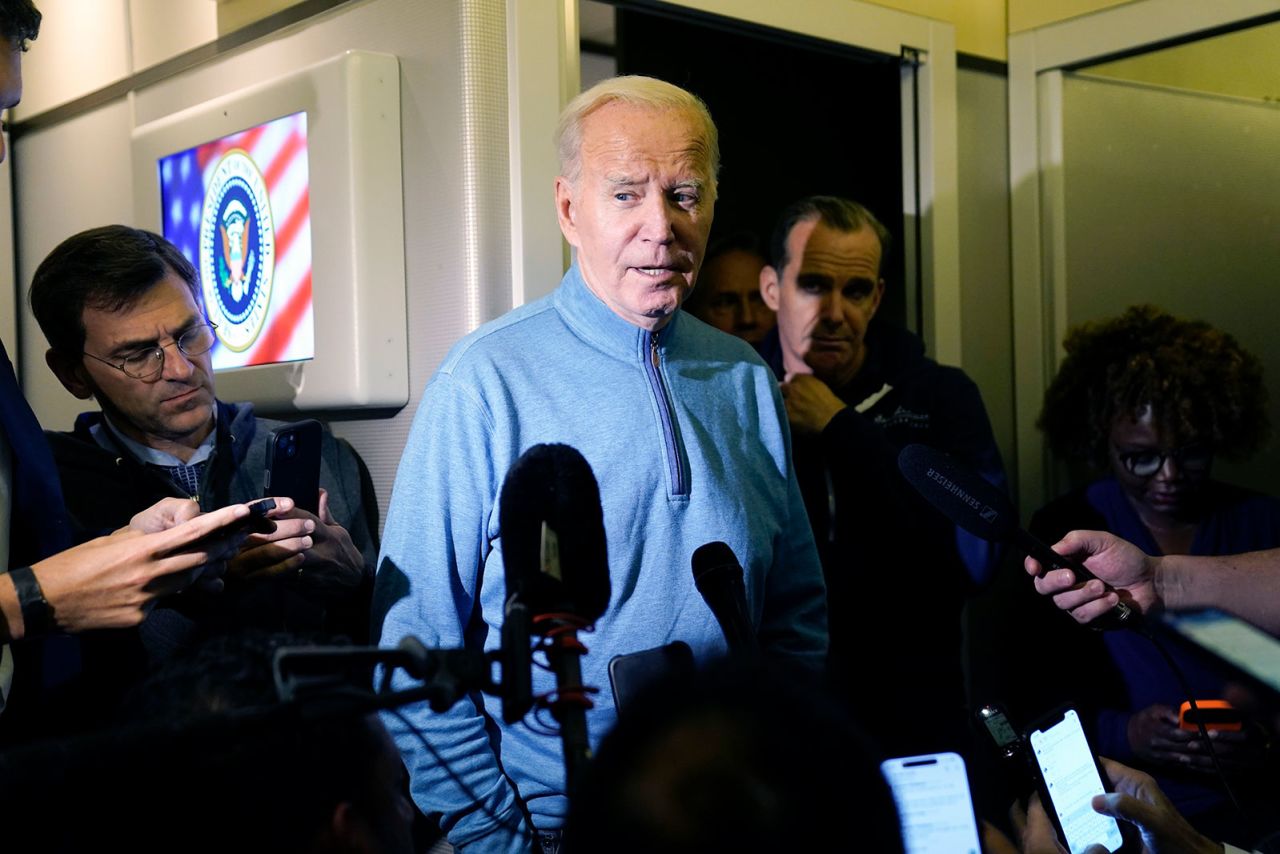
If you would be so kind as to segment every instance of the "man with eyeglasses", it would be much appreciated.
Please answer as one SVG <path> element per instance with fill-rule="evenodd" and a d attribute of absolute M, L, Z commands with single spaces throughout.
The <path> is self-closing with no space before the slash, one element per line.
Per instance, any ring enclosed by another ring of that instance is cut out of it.
<path fill-rule="evenodd" d="M 202 311 L 196 270 L 177 248 L 157 234 L 116 224 L 76 234 L 54 249 L 35 272 L 30 291 L 31 307 L 50 345 L 45 360 L 66 389 L 80 399 L 96 398 L 102 411 L 81 414 L 72 433 L 48 433 L 73 521 L 88 533 L 113 527 L 162 496 L 186 496 L 206 510 L 261 497 L 270 433 L 283 424 L 256 417 L 251 403 L 231 404 L 216 400 L 210 356 L 216 333 Z M 161 605 L 128 641 L 124 655 L 154 661 L 181 645 L 198 627 L 251 625 L 272 629 L 340 631 L 364 639 L 376 549 L 367 474 L 351 446 L 324 432 L 320 481 L 323 491 L 318 516 L 296 508 L 276 518 L 276 533 L 254 536 L 228 567 L 227 589 L 217 596 L 188 595 Z"/>

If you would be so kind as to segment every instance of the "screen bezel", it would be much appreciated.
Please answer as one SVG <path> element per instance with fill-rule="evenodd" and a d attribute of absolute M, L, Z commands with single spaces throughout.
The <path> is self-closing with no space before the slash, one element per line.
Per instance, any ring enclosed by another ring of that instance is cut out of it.
<path fill-rule="evenodd" d="M 132 140 L 135 220 L 140 227 L 161 231 L 159 159 L 283 116 L 305 111 L 307 116 L 312 245 L 312 295 L 315 353 L 311 360 L 223 370 L 215 378 L 220 399 L 253 401 L 264 412 L 330 411 L 357 408 L 402 408 L 409 400 L 409 379 L 400 129 L 399 64 L 395 56 L 362 51 L 350 51 L 282 77 L 205 102 L 136 128 Z"/>

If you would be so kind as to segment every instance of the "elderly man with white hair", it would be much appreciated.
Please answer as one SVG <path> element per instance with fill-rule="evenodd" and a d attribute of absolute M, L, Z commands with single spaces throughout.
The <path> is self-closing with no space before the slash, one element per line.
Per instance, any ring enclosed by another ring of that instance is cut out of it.
<path fill-rule="evenodd" d="M 582 662 L 583 684 L 603 687 L 586 719 L 593 743 L 611 728 L 615 718 L 606 669 L 611 657 L 682 640 L 702 659 L 725 652 L 725 636 L 691 581 L 690 558 L 699 546 L 719 539 L 729 544 L 745 569 L 747 607 L 763 651 L 820 670 L 827 646 L 825 595 L 821 571 L 791 464 L 787 421 L 773 375 L 747 345 L 677 310 L 697 277 L 712 219 L 719 156 L 716 129 L 702 101 L 675 86 L 650 78 L 626 77 L 607 80 L 578 96 L 564 111 L 556 134 L 562 169 L 555 187 L 558 221 L 577 258 L 555 292 L 481 327 L 454 347 L 428 385 L 400 465 L 387 522 L 374 597 L 384 646 L 413 634 L 429 646 L 498 648 L 505 596 L 498 504 L 504 477 L 523 452 L 540 443 L 565 443 L 583 453 L 600 486 L 612 595 Z M 497 699 L 464 700 L 442 715 L 417 705 L 389 723 L 411 774 L 413 796 L 424 812 L 439 813 L 453 846 L 471 851 L 555 850 L 567 809 L 564 761 L 558 736 L 503 722 Z M 534 694 L 554 690 L 553 677 L 535 669 Z"/>

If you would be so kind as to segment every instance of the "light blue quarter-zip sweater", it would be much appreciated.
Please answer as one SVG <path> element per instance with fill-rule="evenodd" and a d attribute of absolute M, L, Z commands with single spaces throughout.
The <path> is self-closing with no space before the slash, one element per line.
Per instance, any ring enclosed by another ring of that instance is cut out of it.
<path fill-rule="evenodd" d="M 701 661 L 726 651 L 723 633 L 691 581 L 690 558 L 696 548 L 715 539 L 728 543 L 744 566 L 749 609 L 765 651 L 791 655 L 817 671 L 827 648 L 825 597 L 821 569 L 791 463 L 789 432 L 776 380 L 751 347 L 680 312 L 656 334 L 640 329 L 615 314 L 587 288 L 575 264 L 554 293 L 481 327 L 454 346 L 424 392 L 396 478 L 379 561 L 374 618 L 384 647 L 412 634 L 429 647 L 499 646 L 505 592 L 498 506 L 506 472 L 524 451 L 539 443 L 565 443 L 581 451 L 599 482 L 608 550 L 612 600 L 593 632 L 580 635 L 590 652 L 581 660 L 584 684 L 601 688 L 587 722 L 593 746 L 615 721 L 606 668 L 611 657 L 683 639 Z M 560 738 L 501 722 L 500 700 L 485 696 L 482 709 L 467 698 L 442 715 L 420 704 L 402 710 L 432 749 L 395 717 L 385 718 L 411 772 L 413 797 L 425 812 L 441 812 L 451 841 L 472 851 L 528 851 L 515 787 L 539 829 L 559 828 L 568 812 Z M 534 694 L 553 690 L 553 676 L 534 668 Z"/>

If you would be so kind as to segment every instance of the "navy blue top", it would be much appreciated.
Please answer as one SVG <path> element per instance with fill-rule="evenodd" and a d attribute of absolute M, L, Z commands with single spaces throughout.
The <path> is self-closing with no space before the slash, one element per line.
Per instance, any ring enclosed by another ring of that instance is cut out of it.
<path fill-rule="evenodd" d="M 1187 699 L 1166 663 L 1149 639 L 1132 632 L 1112 631 L 1101 636 L 1123 693 L 1097 699 L 1095 746 L 1099 754 L 1127 763 L 1136 762 L 1126 734 L 1131 715 L 1158 703 L 1177 709 Z M 1190 554 L 1203 556 L 1234 554 L 1280 546 L 1280 499 L 1212 481 L 1203 488 L 1204 511 Z M 1037 513 L 1031 530 L 1051 544 L 1071 529 L 1103 529 L 1129 540 L 1151 556 L 1163 553 L 1114 478 L 1108 477 L 1056 500 Z M 1221 697 L 1228 674 L 1209 656 L 1172 635 L 1153 627 L 1200 699 Z M 1188 815 L 1221 803 L 1224 798 L 1214 781 L 1203 775 L 1191 780 L 1156 773 L 1160 785 L 1178 807 Z"/>

